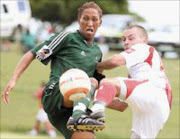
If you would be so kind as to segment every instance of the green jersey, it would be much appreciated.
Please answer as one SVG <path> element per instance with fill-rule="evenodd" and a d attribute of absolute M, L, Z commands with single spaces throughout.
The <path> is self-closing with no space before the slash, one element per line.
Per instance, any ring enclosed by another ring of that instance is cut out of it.
<path fill-rule="evenodd" d="M 49 61 L 51 61 L 51 78 L 57 77 L 59 79 L 60 75 L 66 71 L 67 70 L 73 68 L 78 68 L 83 70 L 84 71 L 91 77 L 93 76 L 96 68 L 96 64 L 101 60 L 102 56 L 102 54 L 100 49 L 94 41 L 90 46 L 86 41 L 85 38 L 81 35 L 79 31 L 77 31 L 72 33 L 68 32 L 63 32 L 54 36 L 49 39 L 51 40 L 46 41 L 37 47 L 36 47 L 31 51 L 36 57 L 38 59 L 44 64 L 48 64 Z"/>
<path fill-rule="evenodd" d="M 86 72 L 89 76 L 89 77 L 93 77 L 98 78 L 98 75 L 96 71 L 96 66 L 99 61 L 101 61 L 102 55 L 100 48 L 94 42 L 90 45 L 86 42 L 85 38 L 81 35 L 79 31 L 77 31 L 72 33 L 68 32 L 63 32 L 53 36 L 47 41 L 32 49 L 31 51 L 36 57 L 39 60 L 44 64 L 47 65 L 50 61 L 51 63 L 51 68 L 50 79 L 48 83 L 46 85 L 43 92 L 42 99 L 43 108 L 46 112 L 52 125 L 59 131 L 63 134 L 65 138 L 70 138 L 73 132 L 67 129 L 66 125 L 67 121 L 72 114 L 72 108 L 68 109 L 62 106 L 63 100 L 63 96 L 60 92 L 59 87 L 59 79 L 62 73 L 63 73 L 69 69 L 73 68 L 77 68 L 81 69 Z"/>

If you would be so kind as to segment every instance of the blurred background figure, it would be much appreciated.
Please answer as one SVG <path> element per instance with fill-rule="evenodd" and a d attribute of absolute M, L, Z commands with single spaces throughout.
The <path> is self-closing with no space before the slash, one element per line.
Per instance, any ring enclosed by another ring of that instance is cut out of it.
<path fill-rule="evenodd" d="M 12 44 L 15 44 L 19 46 L 21 43 L 21 38 L 23 30 L 23 28 L 21 24 L 18 24 L 17 26 L 12 29 L 12 33 L 8 35 L 10 36 L 3 36 L 1 35 L 3 39 L 2 38 L 2 42 L 1 46 L 2 44 L 1 50 L 7 52 L 11 50 Z"/>
<path fill-rule="evenodd" d="M 9 52 L 11 49 L 10 45 L 11 43 L 9 39 L 10 38 L 4 38 L 3 40 L 2 38 L 1 49 L 2 51 Z"/>
<path fill-rule="evenodd" d="M 53 26 L 50 24 L 52 23 L 46 22 L 44 23 L 43 24 L 40 28 L 39 31 L 40 29 L 38 36 L 39 43 L 41 43 L 47 40 L 52 36 L 54 35 L 55 30 Z"/>
<path fill-rule="evenodd" d="M 37 114 L 35 123 L 33 129 L 28 133 L 32 136 L 36 136 L 37 135 L 39 130 L 40 130 L 41 123 L 43 123 L 45 125 L 46 131 L 49 134 L 50 138 L 56 138 L 57 135 L 55 131 L 49 121 L 47 115 L 43 109 L 41 101 L 41 99 L 44 87 L 45 87 L 45 82 L 43 81 L 42 80 L 39 91 L 34 93 L 34 98 L 38 99 L 39 103 L 39 109 Z"/>
<path fill-rule="evenodd" d="M 13 31 L 10 37 L 10 40 L 16 44 L 19 45 L 21 44 L 21 38 L 23 31 L 23 26 L 20 24 L 18 24 L 13 30 Z"/>
<path fill-rule="evenodd" d="M 37 38 L 36 37 L 34 34 L 30 33 L 29 29 L 27 28 L 23 34 L 22 32 L 21 41 L 22 49 L 23 53 L 25 53 L 31 49 L 35 46 L 37 42 Z"/>

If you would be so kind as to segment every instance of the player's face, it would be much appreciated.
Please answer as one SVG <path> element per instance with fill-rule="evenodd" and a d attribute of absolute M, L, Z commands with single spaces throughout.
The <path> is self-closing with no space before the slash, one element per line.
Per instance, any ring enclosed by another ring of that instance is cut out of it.
<path fill-rule="evenodd" d="M 136 28 L 131 28 L 133 29 L 128 29 L 123 32 L 122 40 L 122 44 L 123 44 L 125 50 L 128 49 L 132 46 L 138 43 L 145 43 L 146 38 L 142 36 L 141 32 Z"/>
<path fill-rule="evenodd" d="M 87 40 L 88 41 L 92 41 L 97 30 L 101 23 L 101 18 L 100 20 L 99 14 L 97 10 L 92 8 L 87 8 L 89 9 L 85 9 L 82 13 L 81 17 L 78 20 L 80 27 L 80 31 Z"/>

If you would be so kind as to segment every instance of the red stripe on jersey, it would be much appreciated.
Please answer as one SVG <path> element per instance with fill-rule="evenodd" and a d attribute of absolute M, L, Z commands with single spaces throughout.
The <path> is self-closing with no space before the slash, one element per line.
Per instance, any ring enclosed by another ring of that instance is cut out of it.
<path fill-rule="evenodd" d="M 139 81 L 135 80 L 124 80 L 125 83 L 127 87 L 127 89 L 126 100 L 128 98 L 135 88 L 137 86 L 148 81 L 148 80 Z"/>
<path fill-rule="evenodd" d="M 169 104 L 171 110 L 171 107 L 173 96 L 170 84 L 168 82 L 166 85 L 166 91 L 167 97 Z"/>
<path fill-rule="evenodd" d="M 160 60 L 160 70 L 163 71 L 164 71 L 164 68 L 161 57 Z"/>
<path fill-rule="evenodd" d="M 149 54 L 148 58 L 143 62 L 147 62 L 152 68 L 152 63 L 153 53 L 155 49 L 154 47 L 150 46 L 149 50 Z"/>

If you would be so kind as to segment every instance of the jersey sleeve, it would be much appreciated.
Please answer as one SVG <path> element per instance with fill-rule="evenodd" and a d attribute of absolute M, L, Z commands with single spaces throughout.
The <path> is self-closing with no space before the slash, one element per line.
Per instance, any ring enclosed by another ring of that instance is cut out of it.
<path fill-rule="evenodd" d="M 127 68 L 128 68 L 139 63 L 140 63 L 144 62 L 147 58 L 149 54 L 149 49 L 148 45 L 144 44 L 137 44 L 128 49 L 120 53 L 125 59 L 126 60 L 126 64 Z"/>
<path fill-rule="evenodd" d="M 36 58 L 44 64 L 47 65 L 53 56 L 54 55 L 66 45 L 68 41 L 68 34 L 71 32 L 62 32 L 53 36 L 48 40 L 38 46 L 33 48 L 31 51 L 36 57 Z"/>

